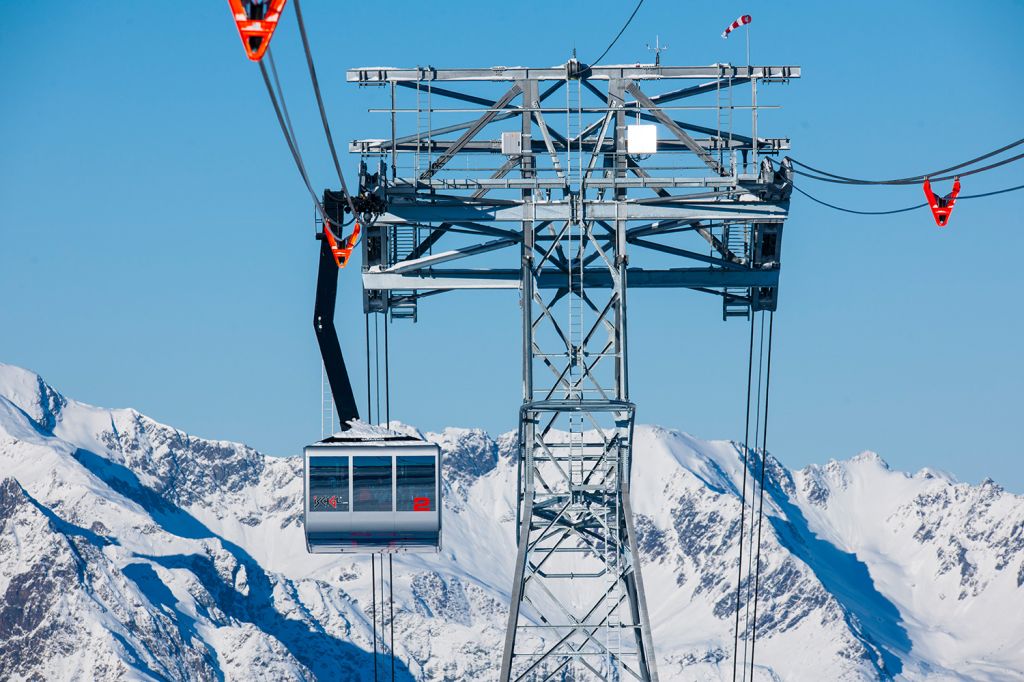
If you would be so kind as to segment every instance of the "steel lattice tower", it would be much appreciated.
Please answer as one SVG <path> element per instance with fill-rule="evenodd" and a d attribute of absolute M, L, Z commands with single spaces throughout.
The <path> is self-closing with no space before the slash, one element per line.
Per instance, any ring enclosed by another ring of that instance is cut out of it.
<path fill-rule="evenodd" d="M 434 69 L 361 68 L 348 71 L 349 82 L 388 87 L 391 134 L 387 139 L 355 140 L 350 149 L 361 154 L 360 195 L 380 208 L 364 242 L 364 304 L 367 311 L 415 319 L 421 298 L 460 289 L 519 290 L 522 317 L 523 401 L 519 419 L 518 538 L 508 625 L 500 679 L 658 679 L 628 482 L 634 465 L 631 446 L 635 409 L 629 398 L 626 294 L 629 288 L 686 288 L 722 297 L 723 317 L 748 316 L 751 310 L 775 310 L 783 224 L 788 214 L 791 173 L 786 163 L 776 168 L 763 157 L 788 149 L 788 139 L 757 137 L 756 84 L 799 77 L 799 68 L 718 65 L 699 67 L 647 65 L 590 67 L 573 60 L 552 68 Z M 734 132 L 735 110 L 750 110 L 750 135 Z M 743 84 L 751 87 L 750 105 L 735 104 L 732 93 Z M 698 96 L 714 101 L 696 108 L 669 105 Z M 700 124 L 676 119 L 675 110 L 711 118 Z M 642 135 L 657 135 L 656 152 L 643 146 Z M 410 117 L 416 117 L 413 133 L 397 134 Z M 467 109 L 437 104 L 471 105 L 474 118 L 466 121 Z M 698 84 L 675 88 L 680 79 L 698 79 Z M 451 262 L 468 260 L 477 267 L 451 267 Z M 399 92 L 410 105 L 400 108 Z"/>

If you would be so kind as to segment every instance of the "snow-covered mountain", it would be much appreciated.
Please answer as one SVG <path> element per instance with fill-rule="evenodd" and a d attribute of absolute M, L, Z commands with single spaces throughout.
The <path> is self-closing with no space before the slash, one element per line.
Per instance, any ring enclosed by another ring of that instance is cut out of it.
<path fill-rule="evenodd" d="M 366 557 L 307 555 L 302 539 L 300 459 L 267 457 L 241 444 L 195 438 L 131 410 L 95 408 L 63 397 L 33 372 L 0 364 L 0 679 L 151 679 L 194 680 L 277 679 L 371 680 L 373 675 L 370 563 Z M 875 453 L 792 472 L 768 457 L 757 648 L 758 680 L 1024 680 L 1024 501 L 990 481 L 973 487 L 927 469 L 912 475 L 891 470 Z M 634 501 L 661 679 L 666 680 L 731 680 L 742 463 L 735 444 L 644 425 L 636 431 Z M 478 430 L 450 428 L 425 437 L 440 444 L 445 454 L 445 548 L 441 554 L 395 557 L 394 622 L 398 680 L 495 680 L 513 565 L 514 438 L 508 433 L 495 439 Z"/>

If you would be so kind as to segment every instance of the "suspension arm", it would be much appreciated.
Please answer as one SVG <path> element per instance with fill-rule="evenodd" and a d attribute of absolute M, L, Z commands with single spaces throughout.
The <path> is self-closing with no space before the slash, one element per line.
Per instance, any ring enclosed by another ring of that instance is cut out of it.
<path fill-rule="evenodd" d="M 359 417 L 359 413 L 351 383 L 334 323 L 339 271 L 329 244 L 320 232 L 320 252 L 314 310 L 313 324 L 318 344 L 334 401 L 340 420 L 342 431 L 348 430 L 350 421 Z"/>

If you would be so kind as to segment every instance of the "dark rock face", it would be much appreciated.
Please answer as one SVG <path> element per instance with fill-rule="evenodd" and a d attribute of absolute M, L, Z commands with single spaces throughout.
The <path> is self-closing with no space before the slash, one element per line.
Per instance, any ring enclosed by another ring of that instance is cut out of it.
<path fill-rule="evenodd" d="M 645 562 L 661 562 L 669 559 L 669 535 L 667 530 L 659 529 L 650 517 L 639 513 L 634 518 L 638 549 Z"/>
<path fill-rule="evenodd" d="M 7 551 L 9 524 L 18 524 L 32 546 L 21 547 L 24 570 L 12 576 L 0 601 L 0 679 L 23 677 L 35 678 L 50 665 L 66 670 L 63 660 L 91 649 L 97 653 L 91 668 L 78 670 L 89 679 L 115 678 L 127 672 L 115 656 L 102 656 L 104 650 L 120 647 L 153 677 L 176 680 L 218 680 L 213 655 L 199 639 L 187 638 L 171 617 L 162 612 L 126 608 L 123 599 L 125 574 L 110 562 L 101 549 L 110 543 L 94 533 L 61 520 L 29 497 L 12 478 L 0 483 L 0 550 Z M 97 639 L 96 633 L 88 629 L 88 618 L 105 612 L 113 615 L 159 664 L 159 671 L 147 666 L 133 644 L 114 631 L 109 639 Z"/>
<path fill-rule="evenodd" d="M 465 430 L 454 430 L 458 435 L 453 447 L 445 447 L 443 464 L 446 468 L 446 473 L 477 478 L 487 474 L 497 466 L 498 460 L 498 445 L 487 433 L 479 429 Z"/>
<path fill-rule="evenodd" d="M 124 464 L 137 473 L 152 477 L 155 482 L 150 487 L 159 495 L 178 505 L 188 506 L 217 493 L 238 492 L 258 483 L 264 467 L 264 456 L 252 449 L 238 444 L 198 439 L 150 420 L 135 412 L 134 419 L 122 428 L 102 434 L 105 445 L 113 452 L 122 453 Z"/>
<path fill-rule="evenodd" d="M 435 572 L 417 574 L 412 581 L 412 593 L 422 614 L 428 617 L 439 617 L 449 621 L 469 625 L 471 621 L 470 607 L 462 581 L 453 575 L 446 578 Z"/>
<path fill-rule="evenodd" d="M 0 523 L 6 522 L 14 513 L 17 508 L 25 502 L 24 492 L 19 484 L 14 478 L 10 477 L 0 480 Z"/>

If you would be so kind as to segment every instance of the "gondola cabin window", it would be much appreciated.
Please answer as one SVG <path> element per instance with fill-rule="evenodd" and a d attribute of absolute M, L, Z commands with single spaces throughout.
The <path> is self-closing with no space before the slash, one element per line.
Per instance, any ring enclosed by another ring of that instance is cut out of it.
<path fill-rule="evenodd" d="M 392 457 L 364 456 L 355 456 L 353 460 L 353 508 L 355 512 L 372 511 L 392 511 Z"/>
<path fill-rule="evenodd" d="M 435 509 L 436 480 L 435 475 L 435 458 L 428 456 L 397 456 L 396 461 L 396 511 L 404 511 L 429 512 Z"/>
<path fill-rule="evenodd" d="M 349 512 L 349 458 L 345 456 L 317 457 L 311 464 L 309 478 L 309 510 L 320 512 Z"/>

